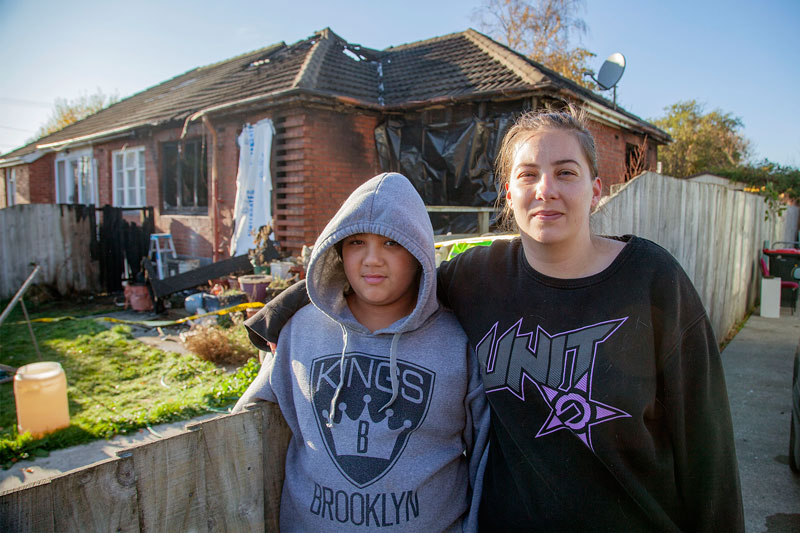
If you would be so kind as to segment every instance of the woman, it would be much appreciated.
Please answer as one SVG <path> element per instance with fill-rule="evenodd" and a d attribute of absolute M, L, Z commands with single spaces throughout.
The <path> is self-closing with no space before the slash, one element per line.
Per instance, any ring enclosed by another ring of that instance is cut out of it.
<path fill-rule="evenodd" d="M 717 342 L 699 296 L 679 264 L 660 246 L 635 236 L 603 237 L 590 233 L 589 217 L 601 194 L 594 143 L 580 113 L 572 109 L 567 112 L 530 113 L 520 117 L 504 138 L 498 158 L 499 191 L 504 192 L 504 222 L 517 228 L 521 237 L 470 250 L 441 265 L 438 272 L 438 295 L 443 304 L 453 309 L 477 352 L 492 417 L 489 453 L 480 508 L 480 525 L 483 530 L 706 530 L 743 531 L 743 514 L 729 409 Z M 275 305 L 264 313 L 278 312 Z"/>

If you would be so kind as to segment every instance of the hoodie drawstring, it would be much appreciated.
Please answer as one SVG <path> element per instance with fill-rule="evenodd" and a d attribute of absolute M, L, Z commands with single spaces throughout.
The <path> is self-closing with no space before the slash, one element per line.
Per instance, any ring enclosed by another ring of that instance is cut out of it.
<path fill-rule="evenodd" d="M 394 334 L 391 345 L 390 354 L 390 377 L 392 388 L 392 395 L 390 399 L 378 412 L 381 412 L 392 404 L 397 398 L 399 391 L 399 381 L 397 376 L 398 372 L 397 363 L 397 347 L 401 334 L 400 332 Z"/>
<path fill-rule="evenodd" d="M 340 323 L 340 326 L 342 330 L 343 338 L 343 347 L 341 357 L 339 363 L 339 370 L 340 376 L 338 384 L 331 401 L 327 424 L 326 425 L 330 428 L 334 426 L 334 419 L 333 421 L 336 405 L 340 392 L 343 387 L 345 371 L 344 367 L 344 363 L 348 342 L 348 333 L 346 327 Z"/>

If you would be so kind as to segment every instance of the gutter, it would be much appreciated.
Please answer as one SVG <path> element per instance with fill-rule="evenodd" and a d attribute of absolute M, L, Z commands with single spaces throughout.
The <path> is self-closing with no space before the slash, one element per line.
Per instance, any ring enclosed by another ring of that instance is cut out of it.
<path fill-rule="evenodd" d="M 617 111 L 600 104 L 592 100 L 585 99 L 584 107 L 589 115 L 595 118 L 623 128 L 639 130 L 650 135 L 656 139 L 666 144 L 672 140 L 670 136 L 653 127 L 649 127 L 642 121 L 635 120 Z"/>
<path fill-rule="evenodd" d="M 306 96 L 319 97 L 329 101 L 332 100 L 344 105 L 375 111 L 386 112 L 424 107 L 435 105 L 490 98 L 495 96 L 514 97 L 538 91 L 540 87 L 529 87 L 511 90 L 497 90 L 478 94 L 474 93 L 468 93 L 456 96 L 446 96 L 391 105 L 368 102 L 351 97 L 340 95 L 299 87 L 276 93 L 271 93 L 253 96 L 204 108 L 190 115 L 185 120 L 180 138 L 185 138 L 190 123 L 209 114 L 237 107 L 267 100 L 274 100 L 298 96 Z"/>
<path fill-rule="evenodd" d="M 98 133 L 56 142 L 36 145 L 32 152 L 19 156 L 8 159 L 0 159 L 0 168 L 6 168 L 24 164 L 29 164 L 52 152 L 59 152 L 69 147 L 74 144 L 81 144 L 85 143 L 91 145 L 93 141 L 101 140 L 106 141 L 127 136 L 130 130 L 146 125 L 153 125 L 148 123 L 139 123 L 132 125 L 103 131 Z"/>
<path fill-rule="evenodd" d="M 304 91 L 300 89 L 290 89 L 290 90 L 274 93 L 270 93 L 253 96 L 204 108 L 190 115 L 185 119 L 180 138 L 184 138 L 187 134 L 189 123 L 210 113 L 229 109 L 235 107 L 265 100 L 275 99 L 279 97 L 290 96 L 295 93 L 300 94 Z"/>
<path fill-rule="evenodd" d="M 140 122 L 103 131 L 96 133 L 68 139 L 63 141 L 35 145 L 37 149 L 50 149 L 56 151 L 65 148 L 69 145 L 77 143 L 99 140 L 111 136 L 120 136 L 119 134 L 125 133 L 138 127 L 157 125 L 150 122 Z"/>
<path fill-rule="evenodd" d="M 39 159 L 46 154 L 35 149 L 33 152 L 20 156 L 16 156 L 12 158 L 8 159 L 0 159 L 0 168 L 6 168 L 16 166 L 22 164 L 29 164 Z"/>

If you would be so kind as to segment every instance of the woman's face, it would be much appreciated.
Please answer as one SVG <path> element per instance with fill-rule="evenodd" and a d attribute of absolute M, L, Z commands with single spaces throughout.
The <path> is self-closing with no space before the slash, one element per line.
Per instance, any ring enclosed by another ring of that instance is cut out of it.
<path fill-rule="evenodd" d="M 532 135 L 519 143 L 513 162 L 510 176 L 506 186 L 506 199 L 513 212 L 515 220 L 523 237 L 543 245 L 586 244 L 590 242 L 589 218 L 591 210 L 599 200 L 601 193 L 601 181 L 590 173 L 589 164 L 575 136 L 568 131 L 556 130 L 543 130 Z"/>

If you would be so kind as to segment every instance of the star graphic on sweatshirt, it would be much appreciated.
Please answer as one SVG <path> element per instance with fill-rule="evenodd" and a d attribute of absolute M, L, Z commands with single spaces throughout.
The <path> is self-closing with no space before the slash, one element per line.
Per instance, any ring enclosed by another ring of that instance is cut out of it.
<path fill-rule="evenodd" d="M 535 383 L 538 389 L 551 411 L 547 419 L 537 434 L 536 438 L 564 429 L 569 430 L 578 437 L 592 450 L 591 428 L 596 425 L 620 418 L 632 416 L 621 410 L 592 399 L 588 387 L 588 371 L 569 389 L 565 391 L 554 389 L 543 384 Z"/>

